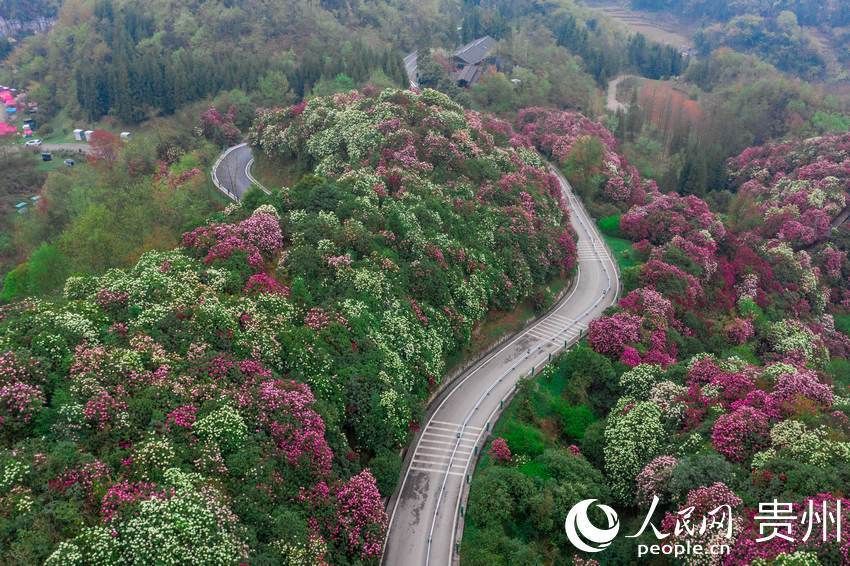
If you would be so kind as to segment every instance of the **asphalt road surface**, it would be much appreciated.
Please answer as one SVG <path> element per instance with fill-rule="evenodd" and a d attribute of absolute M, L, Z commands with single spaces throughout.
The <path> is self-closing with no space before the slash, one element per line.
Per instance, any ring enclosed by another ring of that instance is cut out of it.
<path fill-rule="evenodd" d="M 217 188 L 234 200 L 240 200 L 248 190 L 255 182 L 250 173 L 250 168 L 253 162 L 252 149 L 245 143 L 227 149 L 214 164 L 212 171 L 213 181 Z"/>
<path fill-rule="evenodd" d="M 609 81 L 607 90 L 606 103 L 606 109 L 614 113 L 616 113 L 621 110 L 625 113 L 628 109 L 628 106 L 622 103 L 617 100 L 617 89 L 620 83 L 629 78 L 635 77 L 632 75 L 619 75 Z"/>
<path fill-rule="evenodd" d="M 415 88 L 419 87 L 417 78 L 418 68 L 418 52 L 414 51 L 406 56 L 403 60 L 404 67 L 408 78 L 410 87 Z"/>
<path fill-rule="evenodd" d="M 616 301 L 619 290 L 619 281 L 616 265 L 595 226 L 565 179 L 560 177 L 562 189 L 569 200 L 573 225 L 578 235 L 578 272 L 572 288 L 555 308 L 457 379 L 431 405 L 425 425 L 415 439 L 405 460 L 401 485 L 390 507 L 389 525 L 382 564 L 386 566 L 448 565 L 457 560 L 456 545 L 460 540 L 463 526 L 459 507 L 465 503 L 468 479 L 474 470 L 478 450 L 484 444 L 502 406 L 507 404 L 520 379 L 541 368 L 553 354 L 577 341 L 590 322 Z M 555 517 L 556 523 L 565 517 Z"/>

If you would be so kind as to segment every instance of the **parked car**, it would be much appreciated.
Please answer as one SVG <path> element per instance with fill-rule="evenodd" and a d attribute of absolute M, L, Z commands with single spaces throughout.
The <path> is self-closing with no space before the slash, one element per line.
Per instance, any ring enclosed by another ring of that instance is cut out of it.
<path fill-rule="evenodd" d="M 37 138 L 35 139 L 29 140 L 25 142 L 25 146 L 32 147 L 38 147 L 42 145 L 43 141 L 43 140 Z"/>
<path fill-rule="evenodd" d="M 75 165 L 75 161 L 72 159 L 65 159 L 64 162 L 65 165 L 69 167 L 73 167 Z"/>
<path fill-rule="evenodd" d="M 52 161 L 53 158 L 52 153 L 48 152 L 42 152 L 41 155 L 42 161 L 46 162 L 51 161 Z"/>

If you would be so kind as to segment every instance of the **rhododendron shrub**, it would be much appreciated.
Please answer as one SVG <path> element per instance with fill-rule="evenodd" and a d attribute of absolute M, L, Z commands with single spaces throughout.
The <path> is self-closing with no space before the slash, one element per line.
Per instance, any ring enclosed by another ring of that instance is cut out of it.
<path fill-rule="evenodd" d="M 738 188 L 737 200 L 741 208 L 759 216 L 758 221 L 750 221 L 748 230 L 741 236 L 752 242 L 762 239 L 766 241 L 763 254 L 777 273 L 777 282 L 783 289 L 783 294 L 776 296 L 778 300 L 805 300 L 817 311 L 830 299 L 838 304 L 847 285 L 841 274 L 847 255 L 846 243 L 828 241 L 835 227 L 839 227 L 847 213 L 847 192 L 850 185 L 850 162 L 846 150 L 850 136 L 842 134 L 749 148 L 728 162 L 731 180 Z M 839 288 L 829 294 L 828 286 L 836 284 Z"/>
<path fill-rule="evenodd" d="M 576 149 L 589 139 L 598 140 L 602 150 L 596 170 L 580 172 L 584 176 L 601 175 L 605 179 L 601 193 L 605 200 L 615 203 L 629 204 L 642 203 L 647 193 L 656 190 L 651 184 L 643 182 L 638 172 L 617 150 L 617 143 L 612 133 L 599 123 L 591 120 L 579 113 L 541 108 L 526 108 L 519 112 L 515 121 L 518 133 L 515 143 L 533 145 L 560 165 L 564 165 Z"/>
<path fill-rule="evenodd" d="M 628 345 L 640 340 L 641 318 L 627 313 L 618 313 L 612 316 L 600 318 L 590 323 L 588 331 L 588 339 L 591 346 L 597 352 L 611 356 L 620 356 Z"/>
<path fill-rule="evenodd" d="M 270 213 L 258 211 L 238 224 L 220 224 L 198 228 L 183 236 L 183 246 L 207 253 L 203 261 L 210 263 L 216 260 L 227 260 L 236 250 L 244 253 L 250 266 L 256 269 L 262 267 L 264 260 L 273 257 L 282 247 L 282 234 L 278 219 Z"/>
<path fill-rule="evenodd" d="M 720 544 L 733 544 L 742 531 L 744 522 L 741 516 L 743 500 L 723 482 L 716 482 L 709 485 L 701 486 L 689 491 L 684 502 L 676 512 L 667 512 L 661 523 L 661 531 L 670 534 L 669 541 L 673 544 L 685 544 L 687 540 L 692 544 L 701 544 L 707 548 Z M 713 557 L 713 561 L 708 563 L 719 563 L 727 558 Z M 705 519 L 705 528 L 702 527 Z"/>
<path fill-rule="evenodd" d="M 612 483 L 612 491 L 619 501 L 628 502 L 635 496 L 635 479 L 639 472 L 657 455 L 666 439 L 666 433 L 662 425 L 660 408 L 652 402 L 636 402 L 627 397 L 622 397 L 609 416 L 604 435 L 605 441 L 604 454 L 606 475 Z"/>
<path fill-rule="evenodd" d="M 747 319 L 736 318 L 726 325 L 725 330 L 724 328 L 728 340 L 733 344 L 737 345 L 744 344 L 754 336 L 754 329 L 752 321 Z"/>
<path fill-rule="evenodd" d="M 242 538 L 237 518 L 217 491 L 210 487 L 196 485 L 200 479 L 171 468 L 166 474 L 172 484 L 168 494 L 152 494 L 148 487 L 135 488 L 121 496 L 108 492 L 109 501 L 120 497 L 128 504 L 133 505 L 133 510 L 125 510 L 121 520 L 114 520 L 107 526 L 88 527 L 70 541 L 61 543 L 44 563 L 50 565 L 101 563 L 106 564 L 185 563 L 224 564 L 247 560 L 247 546 Z"/>
<path fill-rule="evenodd" d="M 507 442 L 504 438 L 499 437 L 494 439 L 491 444 L 490 450 L 488 452 L 493 459 L 499 462 L 511 462 L 512 454 Z"/>
<path fill-rule="evenodd" d="M 644 467 L 635 478 L 636 492 L 636 503 L 643 505 L 649 505 L 654 497 L 657 496 L 662 500 L 668 483 L 678 462 L 675 457 L 667 455 L 663 455 L 657 457 Z"/>
<path fill-rule="evenodd" d="M 842 212 L 846 205 L 846 193 L 850 176 L 850 160 L 842 149 L 848 145 L 848 135 L 830 136 L 748 149 L 729 161 L 732 180 L 739 186 L 740 198 L 755 202 L 765 221 L 758 230 L 764 238 L 778 238 L 796 246 L 812 245 L 829 235 L 831 221 Z"/>
<path fill-rule="evenodd" d="M 672 193 L 653 195 L 647 204 L 633 207 L 620 218 L 620 230 L 635 241 L 647 240 L 656 246 L 666 244 L 678 236 L 687 240 L 700 242 L 703 246 L 716 247 L 714 242 L 725 237 L 726 230 L 722 223 L 709 208 L 706 202 L 692 195 L 684 197 Z"/>
<path fill-rule="evenodd" d="M 383 546 L 383 535 L 386 528 L 387 518 L 382 500 L 377 488 L 374 477 L 368 470 L 364 470 L 340 487 L 335 493 L 336 521 L 333 535 L 341 537 L 353 553 L 365 559 L 375 559 L 380 558 Z"/>
<path fill-rule="evenodd" d="M 200 117 L 200 126 L 202 134 L 208 139 L 221 146 L 231 146 L 237 144 L 242 136 L 240 131 L 234 123 L 237 111 L 236 106 L 230 106 L 226 113 L 222 114 L 217 108 L 213 107 L 208 108 Z"/>
<path fill-rule="evenodd" d="M 715 449 L 732 461 L 742 461 L 750 457 L 756 452 L 768 445 L 769 420 L 767 415 L 761 411 L 752 407 L 744 406 L 728 414 L 721 415 L 714 424 L 711 436 L 712 444 Z"/>

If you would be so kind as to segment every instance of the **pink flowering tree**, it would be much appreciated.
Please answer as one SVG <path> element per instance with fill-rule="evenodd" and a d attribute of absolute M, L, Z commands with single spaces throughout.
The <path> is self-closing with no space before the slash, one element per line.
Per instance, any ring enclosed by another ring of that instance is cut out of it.
<path fill-rule="evenodd" d="M 744 406 L 730 413 L 721 415 L 717 420 L 712 428 L 711 439 L 713 447 L 731 461 L 742 462 L 769 445 L 769 420 L 767 415 L 758 409 L 748 406 Z"/>
<path fill-rule="evenodd" d="M 493 440 L 489 452 L 490 456 L 496 461 L 502 463 L 511 462 L 512 454 L 507 442 L 504 438 L 498 437 Z"/>
<path fill-rule="evenodd" d="M 664 493 L 675 468 L 678 464 L 678 460 L 674 456 L 663 455 L 657 457 L 647 464 L 635 478 L 636 496 L 637 503 L 641 505 L 648 505 L 655 495 L 663 499 Z"/>
<path fill-rule="evenodd" d="M 231 146 L 238 143 L 242 136 L 241 132 L 235 124 L 236 108 L 232 105 L 223 115 L 217 108 L 211 107 L 202 113 L 200 119 L 200 127 L 203 134 L 206 138 L 220 146 Z"/>
<path fill-rule="evenodd" d="M 369 470 L 365 470 L 352 477 L 335 491 L 336 520 L 331 534 L 342 539 L 354 555 L 358 555 L 363 559 L 376 559 L 382 555 L 384 534 L 387 527 L 387 518 L 382 500 L 373 475 Z"/>
<path fill-rule="evenodd" d="M 603 317 L 590 323 L 588 331 L 588 339 L 592 348 L 599 353 L 614 357 L 619 357 L 627 346 L 639 342 L 641 337 L 640 333 L 642 318 L 628 313 L 622 312 L 608 317 Z"/>

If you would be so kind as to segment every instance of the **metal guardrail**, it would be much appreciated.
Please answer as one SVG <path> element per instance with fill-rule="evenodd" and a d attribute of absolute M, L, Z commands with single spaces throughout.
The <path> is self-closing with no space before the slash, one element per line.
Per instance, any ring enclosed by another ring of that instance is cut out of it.
<path fill-rule="evenodd" d="M 583 337 L 584 332 L 580 330 L 578 335 L 572 339 L 567 339 L 560 345 L 560 337 L 565 335 L 569 329 L 577 325 L 600 305 L 610 291 L 614 290 L 613 303 L 617 302 L 620 292 L 619 270 L 611 252 L 582 203 L 574 194 L 569 182 L 557 171 L 556 176 L 570 189 L 567 193 L 576 220 L 590 234 L 591 240 L 596 240 L 602 244 L 602 268 L 607 280 L 607 285 L 603 292 L 570 326 L 565 328 L 556 336 L 538 346 L 533 355 L 530 351 L 524 358 L 501 376 L 479 399 L 475 406 L 468 414 L 460 429 L 465 430 L 469 420 L 481 403 L 499 383 L 532 355 L 544 356 L 541 362 L 533 364 L 530 374 L 526 377 L 520 376 L 513 386 L 500 400 L 488 416 L 483 430 L 479 431 L 474 444 L 474 454 L 467 459 L 464 471 L 465 483 L 462 483 L 454 513 L 452 531 L 453 537 L 450 564 L 458 559 L 456 552 L 462 538 L 463 525 L 459 520 L 459 515 L 463 517 L 461 510 L 467 497 L 471 482 L 470 467 L 480 456 L 484 442 L 491 434 L 493 421 L 505 409 L 516 393 L 522 380 L 533 378 L 536 367 L 541 369 L 561 353 L 569 349 Z M 430 560 L 430 550 L 431 536 L 429 535 L 426 563 Z M 554 349 L 550 350 L 547 344 L 555 345 L 554 338 L 559 340 Z M 605 264 L 607 260 L 612 272 Z M 450 462 L 454 461 L 454 450 Z M 444 480 L 440 497 L 445 486 Z M 438 504 L 434 519 L 439 508 Z M 456 452 L 459 443 L 455 447 Z"/>
<path fill-rule="evenodd" d="M 602 237 L 582 204 L 574 194 L 568 181 L 557 172 L 559 179 L 567 189 L 565 193 L 572 207 L 573 216 L 589 235 L 594 245 L 598 240 L 602 245 L 602 268 L 607 280 L 607 286 L 590 307 L 586 308 L 582 314 L 576 318 L 572 324 L 562 329 L 557 335 L 538 345 L 534 352 L 529 351 L 524 358 L 504 373 L 479 397 L 474 406 L 467 414 L 460 428 L 441 487 L 430 530 L 426 552 L 426 566 L 430 566 L 431 548 L 432 538 L 441 502 L 451 468 L 463 434 L 472 417 L 478 410 L 485 398 L 507 377 L 531 357 L 535 355 L 535 361 L 542 356 L 541 361 L 533 364 L 528 379 L 533 376 L 536 368 L 542 368 L 557 355 L 566 350 L 580 340 L 583 334 L 581 329 L 582 321 L 600 305 L 614 286 L 614 280 L 618 283 L 613 296 L 614 303 L 619 293 L 618 268 Z M 462 536 L 462 530 L 458 534 L 459 514 L 468 492 L 470 481 L 470 465 L 477 459 L 471 454 L 466 460 L 464 471 L 465 482 L 461 486 L 454 512 L 452 528 L 452 543 L 450 551 L 450 564 L 456 557 L 456 550 Z M 518 389 L 520 383 L 524 378 L 521 374 L 512 387 L 488 415 L 484 429 L 478 432 L 475 442 L 475 455 L 479 455 L 485 439 L 490 435 L 493 420 L 507 405 Z M 578 335 L 571 340 L 566 338 L 561 346 L 559 341 L 569 330 L 578 325 L 580 329 Z M 605 264 L 607 259 L 612 271 Z M 553 340 L 558 339 L 557 346 Z"/>
<path fill-rule="evenodd" d="M 590 307 L 586 309 L 570 324 L 565 326 L 557 335 L 550 338 L 531 350 L 520 360 L 493 380 L 465 416 L 457 431 L 457 436 L 440 486 L 427 540 L 425 565 L 430 566 L 432 558 L 432 543 L 440 510 L 446 491 L 449 473 L 457 460 L 460 440 L 466 432 L 472 418 L 481 408 L 483 403 L 505 379 L 514 378 L 515 382 L 499 400 L 500 401 L 487 416 L 485 427 L 476 434 L 474 455 L 465 458 L 464 469 L 465 482 L 461 484 L 458 498 L 453 510 L 452 535 L 449 559 L 450 564 L 457 559 L 456 550 L 463 532 L 463 525 L 458 518 L 468 493 L 470 477 L 469 473 L 480 452 L 481 447 L 491 431 L 491 426 L 497 416 L 509 402 L 518 388 L 518 384 L 526 377 L 524 373 L 516 374 L 519 367 L 533 361 L 531 372 L 542 367 L 556 355 L 574 344 L 583 334 L 583 322 L 607 297 L 615 302 L 620 290 L 617 266 L 607 246 L 581 203 L 573 193 L 569 184 L 563 176 L 556 172 L 563 185 L 565 194 L 574 212 L 574 219 L 587 233 L 602 264 L 602 268 L 607 280 L 606 286 Z M 461 386 L 471 374 L 460 379 L 442 400 L 440 406 Z M 390 515 L 390 523 L 392 523 L 403 487 L 404 479 Z M 569 338 L 568 331 L 578 325 L 579 333 L 574 339 Z M 532 328 L 550 315 L 554 310 L 527 327 Z M 526 333 L 526 329 L 516 335 L 511 343 Z M 581 278 L 580 265 L 576 277 Z M 389 537 L 389 529 L 385 537 L 385 545 Z M 569 301 L 569 295 L 563 301 Z"/>

